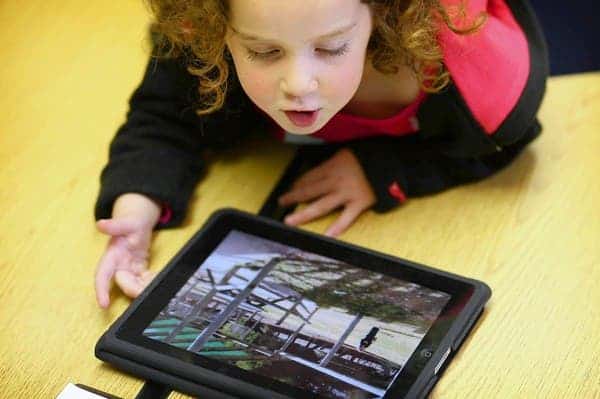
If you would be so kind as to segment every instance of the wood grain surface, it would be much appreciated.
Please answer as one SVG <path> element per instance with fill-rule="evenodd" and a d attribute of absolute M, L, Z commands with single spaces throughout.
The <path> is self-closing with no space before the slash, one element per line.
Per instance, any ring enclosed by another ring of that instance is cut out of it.
<path fill-rule="evenodd" d="M 107 158 L 108 144 L 125 114 L 129 95 L 138 83 L 146 61 L 148 12 L 140 1 L 32 1 L 0 3 L 0 110 L 0 275 L 0 398 L 54 398 L 69 381 L 87 384 L 127 399 L 135 396 L 142 382 L 103 364 L 93 356 L 93 346 L 102 333 L 130 302 L 114 290 L 112 308 L 102 312 L 95 303 L 92 274 L 107 239 L 94 229 L 93 212 L 99 174 Z M 540 116 L 545 132 L 513 165 L 486 181 L 457 188 L 441 194 L 410 201 L 384 216 L 368 212 L 340 239 L 488 282 L 494 294 L 482 319 L 433 392 L 433 398 L 600 398 L 600 72 L 551 78 Z M 276 143 L 262 143 L 217 156 L 195 194 L 184 227 L 156 234 L 151 267 L 158 271 L 214 210 L 227 205 L 256 213 L 293 153 L 291 149 Z M 335 214 L 304 227 L 320 233 L 334 220 Z"/>

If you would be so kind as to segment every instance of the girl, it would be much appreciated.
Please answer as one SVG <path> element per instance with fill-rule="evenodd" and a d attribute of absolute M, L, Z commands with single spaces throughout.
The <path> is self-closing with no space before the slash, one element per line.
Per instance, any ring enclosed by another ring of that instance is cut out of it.
<path fill-rule="evenodd" d="M 521 0 L 295 0 L 149 0 L 155 16 L 155 49 L 160 55 L 151 59 L 141 84 L 132 96 L 127 120 L 110 145 L 110 159 L 101 176 L 101 188 L 96 207 L 97 228 L 111 238 L 96 271 L 97 300 L 101 307 L 109 306 L 109 289 L 112 278 L 127 295 L 135 298 L 154 275 L 146 267 L 153 229 L 175 226 L 182 221 L 191 194 L 203 168 L 199 154 L 205 148 L 231 145 L 252 128 L 268 132 L 283 140 L 336 145 L 337 150 L 329 159 L 301 176 L 278 201 L 285 206 L 305 202 L 308 206 L 287 216 L 285 222 L 296 226 L 341 208 L 339 217 L 325 233 L 339 235 L 365 210 L 388 211 L 412 196 L 424 195 L 488 176 L 509 163 L 541 131 L 536 119 L 548 72 L 545 44 L 530 6 Z"/>

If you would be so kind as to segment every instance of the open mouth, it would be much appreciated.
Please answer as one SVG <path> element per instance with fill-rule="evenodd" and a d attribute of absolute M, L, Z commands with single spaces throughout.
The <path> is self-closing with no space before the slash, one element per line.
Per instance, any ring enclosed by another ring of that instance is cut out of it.
<path fill-rule="evenodd" d="M 306 127 L 310 126 L 314 124 L 318 116 L 320 109 L 310 111 L 284 111 L 289 120 L 296 126 L 301 127 Z"/>

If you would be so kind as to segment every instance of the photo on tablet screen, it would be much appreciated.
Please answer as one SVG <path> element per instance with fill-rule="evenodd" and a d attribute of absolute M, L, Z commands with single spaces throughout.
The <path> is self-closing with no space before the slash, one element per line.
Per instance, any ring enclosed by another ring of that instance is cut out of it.
<path fill-rule="evenodd" d="M 143 332 L 145 336 L 293 386 L 299 389 L 332 398 L 379 398 L 385 394 L 429 329 L 450 299 L 449 294 L 385 275 L 239 231 L 233 230 L 204 261 L 184 286 Z"/>

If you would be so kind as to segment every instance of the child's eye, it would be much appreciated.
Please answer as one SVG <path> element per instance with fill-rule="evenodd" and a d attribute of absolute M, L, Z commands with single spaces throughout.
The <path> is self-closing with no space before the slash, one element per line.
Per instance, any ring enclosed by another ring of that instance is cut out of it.
<path fill-rule="evenodd" d="M 278 56 L 280 51 L 277 49 L 272 50 L 268 51 L 260 52 L 249 49 L 247 49 L 248 57 L 250 61 L 257 59 L 266 60 L 270 59 L 275 58 Z"/>
<path fill-rule="evenodd" d="M 346 43 L 340 47 L 336 49 L 329 49 L 317 48 L 316 51 L 326 56 L 340 56 L 344 54 L 348 51 L 349 46 L 348 43 Z"/>
<path fill-rule="evenodd" d="M 280 49 L 275 49 L 267 51 L 257 51 L 247 48 L 247 58 L 251 61 L 258 59 L 259 60 L 268 61 L 276 59 L 281 53 Z M 347 53 L 350 44 L 346 43 L 345 44 L 335 49 L 320 48 L 316 48 L 314 51 L 326 57 L 333 57 L 340 56 Z"/>

